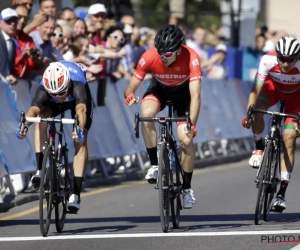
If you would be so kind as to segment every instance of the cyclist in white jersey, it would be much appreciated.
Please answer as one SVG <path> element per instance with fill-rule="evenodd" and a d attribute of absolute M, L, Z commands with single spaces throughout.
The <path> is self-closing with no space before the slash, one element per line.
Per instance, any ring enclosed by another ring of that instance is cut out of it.
<path fill-rule="evenodd" d="M 294 37 L 283 37 L 276 43 L 276 50 L 263 56 L 260 62 L 252 90 L 249 96 L 248 107 L 252 104 L 257 108 L 266 110 L 270 107 L 277 103 L 280 99 L 284 99 L 286 103 L 285 112 L 297 115 L 300 110 L 300 104 L 298 100 L 300 96 L 300 63 L 299 59 L 300 49 L 300 44 Z M 292 173 L 294 162 L 295 143 L 297 135 L 295 128 L 296 120 L 287 117 L 284 122 L 283 145 L 283 158 L 281 164 L 281 185 L 273 206 L 273 211 L 277 212 L 281 212 L 286 208 L 285 197 L 285 193 Z M 255 119 L 245 123 L 245 116 L 242 121 L 242 125 L 247 128 L 252 127 L 256 145 L 256 149 L 248 163 L 254 168 L 258 168 L 261 163 L 264 147 L 264 141 L 262 137 L 264 126 L 263 114 L 255 113 Z"/>

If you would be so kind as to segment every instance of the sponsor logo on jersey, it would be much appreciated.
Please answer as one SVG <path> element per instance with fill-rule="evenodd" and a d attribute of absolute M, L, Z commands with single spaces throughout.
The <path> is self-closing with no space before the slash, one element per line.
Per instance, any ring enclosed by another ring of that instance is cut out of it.
<path fill-rule="evenodd" d="M 176 67 L 175 68 L 176 71 L 180 71 L 180 67 L 178 66 Z"/>
<path fill-rule="evenodd" d="M 296 84 L 300 83 L 300 82 L 295 79 L 294 77 L 291 79 L 284 79 L 277 77 L 276 77 L 273 75 L 272 74 L 273 79 L 278 82 L 283 83 L 292 84 Z"/>
<path fill-rule="evenodd" d="M 154 75 L 158 78 L 165 79 L 183 79 L 187 77 L 187 75 L 183 75 L 171 74 L 156 74 Z"/>
<path fill-rule="evenodd" d="M 196 57 L 192 62 L 193 67 L 195 67 L 199 65 L 199 61 Z"/>
<path fill-rule="evenodd" d="M 144 58 L 141 58 L 139 62 L 139 63 L 142 68 L 144 64 L 145 66 L 145 62 Z"/>

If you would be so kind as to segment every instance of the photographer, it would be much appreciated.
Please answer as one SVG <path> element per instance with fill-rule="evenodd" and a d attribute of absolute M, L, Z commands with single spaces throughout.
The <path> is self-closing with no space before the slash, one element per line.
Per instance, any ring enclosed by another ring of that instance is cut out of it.
<path fill-rule="evenodd" d="M 27 8 L 23 5 L 19 4 L 20 5 L 14 5 L 13 7 L 16 11 L 19 17 L 16 29 L 15 37 L 16 39 L 16 54 L 14 70 L 14 76 L 26 79 L 30 74 L 34 70 L 40 70 L 44 65 L 42 58 L 32 39 L 29 35 L 25 34 L 23 30 L 28 20 L 29 16 L 29 12 Z"/>

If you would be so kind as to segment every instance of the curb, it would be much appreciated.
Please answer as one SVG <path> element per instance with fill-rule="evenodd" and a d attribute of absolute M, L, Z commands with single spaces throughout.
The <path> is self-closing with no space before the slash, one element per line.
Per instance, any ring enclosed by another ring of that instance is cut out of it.
<path fill-rule="evenodd" d="M 127 175 L 121 174 L 116 174 L 111 176 L 107 178 L 100 177 L 90 178 L 86 178 L 82 186 L 83 190 L 87 188 L 97 188 L 107 186 L 119 185 L 125 182 L 130 181 L 136 181 L 144 179 L 146 173 L 146 169 L 144 170 L 134 170 L 128 171 Z M 199 169 L 200 168 L 204 168 L 219 165 L 231 163 L 241 161 L 251 156 L 251 152 L 242 152 L 236 155 L 219 156 L 215 158 L 210 158 L 198 160 L 195 161 L 195 168 Z M 11 195 L 7 195 L 3 198 L 4 203 L 0 203 L 0 213 L 4 213 L 10 210 L 11 208 L 25 204 L 39 199 L 39 194 L 34 191 L 26 193 L 21 193 L 15 197 Z"/>

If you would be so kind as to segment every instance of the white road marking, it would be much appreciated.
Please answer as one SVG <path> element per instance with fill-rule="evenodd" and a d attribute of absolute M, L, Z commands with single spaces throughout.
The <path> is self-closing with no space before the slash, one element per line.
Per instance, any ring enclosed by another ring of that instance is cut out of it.
<path fill-rule="evenodd" d="M 297 245 L 294 247 L 289 250 L 300 250 L 300 244 L 298 245 Z"/>
<path fill-rule="evenodd" d="M 249 235 L 258 235 L 291 234 L 300 234 L 300 230 L 275 230 L 270 231 L 243 231 L 221 232 L 192 232 L 170 233 L 149 233 L 115 234 L 110 234 L 76 235 L 76 239 L 100 239 L 121 238 L 140 238 L 163 237 L 181 237 L 204 236 L 226 236 Z M 11 241 L 25 241 L 48 240 L 61 240 L 74 239 L 74 235 L 59 235 L 57 236 L 52 236 L 44 237 L 40 236 L 26 237 L 1 237 L 0 242 Z"/>

